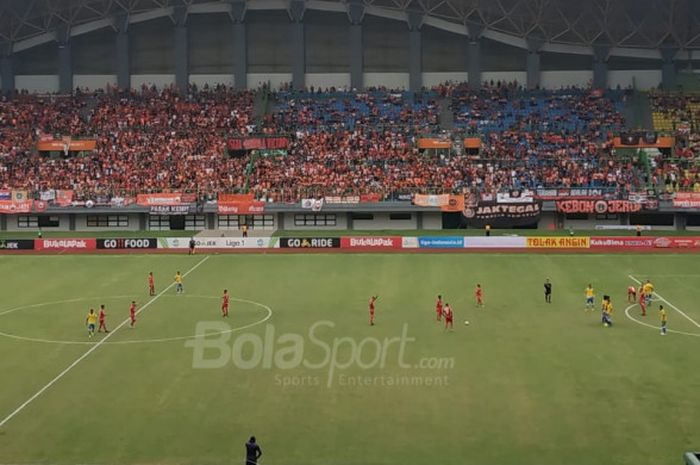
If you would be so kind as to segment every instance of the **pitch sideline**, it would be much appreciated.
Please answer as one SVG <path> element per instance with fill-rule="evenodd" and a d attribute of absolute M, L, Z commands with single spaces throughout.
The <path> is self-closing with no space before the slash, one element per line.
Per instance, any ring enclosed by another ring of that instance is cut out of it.
<path fill-rule="evenodd" d="M 18 407 L 12 412 L 0 421 L 0 429 L 8 422 L 42 394 L 57 382 L 71 370 L 98 348 L 107 340 L 121 328 L 125 326 L 131 319 L 127 318 L 115 328 L 100 341 L 90 348 L 56 376 L 27 400 Z M 172 283 L 155 296 L 140 308 L 136 313 L 138 315 L 173 287 L 175 282 Z M 210 258 L 210 255 L 208 255 L 183 274 L 183 278 L 187 276 Z"/>

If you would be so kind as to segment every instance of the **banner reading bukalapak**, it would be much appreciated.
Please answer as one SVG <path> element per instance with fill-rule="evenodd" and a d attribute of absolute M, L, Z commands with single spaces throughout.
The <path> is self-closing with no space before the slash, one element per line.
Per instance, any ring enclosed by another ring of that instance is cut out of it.
<path fill-rule="evenodd" d="M 499 203 L 496 201 L 481 201 L 476 205 L 468 206 L 463 210 L 463 215 L 467 224 L 472 227 L 482 228 L 487 225 L 496 228 L 504 229 L 534 225 L 538 222 L 541 214 L 541 202 L 537 201 L 530 203 Z"/>

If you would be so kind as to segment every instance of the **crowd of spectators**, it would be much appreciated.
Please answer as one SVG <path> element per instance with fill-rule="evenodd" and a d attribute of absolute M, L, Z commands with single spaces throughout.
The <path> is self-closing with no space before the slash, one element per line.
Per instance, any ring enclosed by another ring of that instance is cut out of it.
<path fill-rule="evenodd" d="M 126 93 L 111 89 L 95 93 L 78 93 L 70 97 L 23 95 L 0 102 L 0 188 L 26 189 L 34 192 L 50 189 L 73 189 L 80 200 L 98 196 L 126 196 L 139 192 L 190 191 L 213 197 L 219 192 L 236 192 L 248 187 L 258 198 L 273 201 L 294 201 L 311 196 L 377 194 L 382 198 L 409 192 L 495 191 L 513 188 L 564 187 L 605 187 L 614 190 L 640 189 L 641 177 L 634 163 L 614 158 L 608 142 L 611 132 L 622 129 L 623 121 L 617 96 L 576 89 L 525 92 L 513 84 L 486 84 L 479 92 L 464 85 L 446 85 L 418 94 L 380 90 L 361 92 L 337 91 L 275 92 L 269 95 L 270 110 L 255 116 L 256 91 L 235 91 L 225 86 L 193 88 L 184 97 L 169 89 L 144 88 Z M 440 104 L 452 105 L 459 136 L 475 132 L 484 139 L 479 152 L 419 151 L 416 139 L 440 131 Z M 242 156 L 231 156 L 227 151 L 228 138 L 261 133 L 288 135 L 291 142 L 284 156 L 263 156 L 249 152 Z M 48 155 L 36 152 L 36 141 L 47 133 L 95 138 L 98 146 L 92 153 Z"/>

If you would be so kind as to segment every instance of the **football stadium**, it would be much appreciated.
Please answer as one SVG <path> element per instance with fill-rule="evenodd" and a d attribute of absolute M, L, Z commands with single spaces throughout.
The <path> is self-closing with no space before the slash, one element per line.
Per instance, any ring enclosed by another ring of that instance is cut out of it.
<path fill-rule="evenodd" d="M 700 357 L 700 0 L 0 0 L 0 465 L 700 465 Z"/>

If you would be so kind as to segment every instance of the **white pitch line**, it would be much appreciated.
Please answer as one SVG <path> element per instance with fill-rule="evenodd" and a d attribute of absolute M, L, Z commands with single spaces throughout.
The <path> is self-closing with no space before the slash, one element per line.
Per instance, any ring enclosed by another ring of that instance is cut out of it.
<path fill-rule="evenodd" d="M 90 348 L 84 354 L 79 357 L 49 382 L 7 416 L 0 422 L 0 429 L 10 420 L 52 386 L 83 360 L 103 344 L 121 328 L 129 322 L 131 318 L 127 318 L 109 333 L 100 341 Z M 139 314 L 174 286 L 176 282 L 172 282 L 169 286 L 164 289 L 145 304 L 135 313 Z M 182 275 L 185 277 L 206 261 L 211 256 L 207 255 L 201 260 L 186 272 Z"/>
<path fill-rule="evenodd" d="M 697 327 L 700 328 L 700 323 L 697 322 L 684 312 L 662 296 L 656 292 L 652 293 L 661 300 L 668 304 L 671 308 L 675 310 L 683 316 L 689 321 Z M 629 278 L 634 281 L 639 285 L 643 283 L 632 275 L 628 275 Z"/>
<path fill-rule="evenodd" d="M 639 304 L 632 304 L 626 308 L 624 312 L 628 319 L 634 322 L 639 324 L 653 329 L 657 331 L 660 331 L 660 326 L 656 326 L 645 322 L 633 317 L 630 313 L 630 310 L 637 306 Z M 674 333 L 683 335 L 696 337 L 700 337 L 700 333 L 692 333 L 678 330 L 668 329 L 668 333 Z"/>

